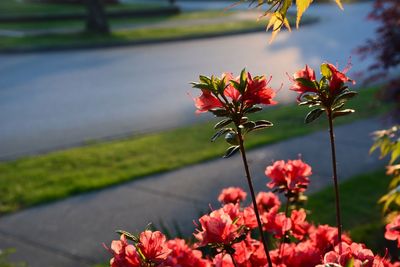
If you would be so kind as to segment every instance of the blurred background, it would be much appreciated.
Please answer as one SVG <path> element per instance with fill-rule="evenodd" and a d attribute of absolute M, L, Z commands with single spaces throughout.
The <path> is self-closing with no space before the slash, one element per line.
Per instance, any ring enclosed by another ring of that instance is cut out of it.
<path fill-rule="evenodd" d="M 303 17 L 299 29 L 295 29 L 296 9 L 292 7 L 288 15 L 293 31 L 282 30 L 273 43 L 269 44 L 271 32 L 265 32 L 267 21 L 264 16 L 265 8 L 254 8 L 249 2 L 238 4 L 234 1 L 178 0 L 0 0 L 0 249 L 15 248 L 16 252 L 9 256 L 13 262 L 22 261 L 31 266 L 89 266 L 106 263 L 110 255 L 101 246 L 116 237 L 114 230 L 121 228 L 140 232 L 150 220 L 159 228 L 169 229 L 173 233 L 192 233 L 192 220 L 207 209 L 207 204 L 214 201 L 222 187 L 242 180 L 207 181 L 196 179 L 207 164 L 224 153 L 225 143 L 210 144 L 213 120 L 208 114 L 196 115 L 193 99 L 200 94 L 189 83 L 198 79 L 198 75 L 219 75 L 224 72 L 232 72 L 237 76 L 244 67 L 253 74 L 272 77 L 270 86 L 277 90 L 278 106 L 267 109 L 262 115 L 275 120 L 277 127 L 268 134 L 256 134 L 248 146 L 254 148 L 310 134 L 327 126 L 321 122 L 306 128 L 302 123 L 306 110 L 295 109 L 296 94 L 288 90 L 290 83 L 288 76 L 308 64 L 317 70 L 320 64 L 328 60 L 343 69 L 351 62 L 353 66 L 347 75 L 357 80 L 360 96 L 354 105 L 360 113 L 342 123 L 356 123 L 360 120 L 368 120 L 388 111 L 391 107 L 375 97 L 379 87 L 398 74 L 396 65 L 386 79 L 363 82 L 370 77 L 368 68 L 377 59 L 364 51 L 364 59 L 358 50 L 370 39 L 374 40 L 379 22 L 366 18 L 374 7 L 374 1 L 345 0 L 343 12 L 330 0 L 315 0 Z M 343 165 L 343 176 L 348 177 L 381 167 L 383 163 L 372 163 L 365 152 L 365 161 L 356 170 Z M 280 159 L 283 148 L 275 147 L 274 153 L 254 161 L 260 171 L 274 159 Z M 209 169 L 222 178 L 234 174 L 217 164 Z M 261 172 L 256 183 L 259 190 L 266 184 Z M 294 147 L 287 155 L 296 158 L 301 148 Z M 321 178 L 325 168 L 317 162 Z M 324 188 L 322 183 L 315 191 Z"/>

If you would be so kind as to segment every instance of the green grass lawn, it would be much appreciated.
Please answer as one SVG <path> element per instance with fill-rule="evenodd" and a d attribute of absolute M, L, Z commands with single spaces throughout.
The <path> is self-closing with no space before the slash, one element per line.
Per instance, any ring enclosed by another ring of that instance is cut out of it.
<path fill-rule="evenodd" d="M 161 22 L 204 19 L 208 19 L 220 17 L 227 17 L 235 13 L 232 11 L 224 11 L 226 12 L 212 10 L 210 11 L 199 11 L 187 12 L 171 15 L 167 15 L 151 17 L 125 18 L 110 18 L 109 21 L 111 27 L 113 28 L 123 26 L 133 26 L 139 24 L 147 24 L 151 25 L 152 23 Z M 33 30 L 56 29 L 60 29 L 71 28 L 81 30 L 83 30 L 85 26 L 85 21 L 81 19 L 79 20 L 69 20 L 49 21 L 27 22 L 0 22 L 0 29 L 9 30 Z"/>
<path fill-rule="evenodd" d="M 206 25 L 199 25 L 187 27 L 157 28 L 136 29 L 115 31 L 108 35 L 100 35 L 84 33 L 60 34 L 52 34 L 36 36 L 14 37 L 0 37 L 0 49 L 13 49 L 36 48 L 66 48 L 71 46 L 90 45 L 127 44 L 134 42 L 149 40 L 162 40 L 174 38 L 179 38 L 200 36 L 206 34 L 216 34 L 241 31 L 241 30 L 258 29 L 262 30 L 264 27 L 263 23 L 254 20 L 244 21 L 222 23 Z"/>
<path fill-rule="evenodd" d="M 81 13 L 85 13 L 85 9 L 84 5 L 64 4 L 54 4 L 34 3 L 25 1 L 9 0 L 0 0 L 0 16 L 25 15 L 35 15 L 56 14 Z M 146 4 L 138 3 L 130 3 L 128 4 L 107 5 L 106 8 L 107 11 L 119 11 L 134 10 L 151 8 L 165 6 L 165 5 L 157 3 L 150 3 Z"/>
<path fill-rule="evenodd" d="M 387 190 L 390 178 L 386 176 L 384 170 L 374 172 L 354 177 L 340 184 L 341 204 L 342 218 L 344 230 L 348 232 L 354 241 L 364 243 L 375 252 L 380 252 L 383 256 L 388 243 L 384 238 L 384 225 L 382 219 L 381 206 L 377 204 L 378 199 L 387 192 Z M 312 221 L 324 224 L 336 225 L 335 209 L 334 190 L 332 186 L 310 196 L 306 208 L 312 211 L 310 218 Z"/>
<path fill-rule="evenodd" d="M 211 143 L 210 138 L 214 133 L 212 125 L 216 122 L 208 122 L 180 128 L 164 132 L 132 137 L 120 140 L 89 145 L 51 153 L 39 156 L 24 158 L 9 162 L 0 163 L 0 213 L 8 213 L 37 204 L 66 197 L 78 193 L 107 187 L 116 184 L 136 179 L 148 175 L 171 170 L 188 165 L 222 156 L 227 146 L 223 141 Z M 255 119 L 267 119 L 273 122 L 275 126 L 248 136 L 247 147 L 251 148 L 284 140 L 294 136 L 303 135 L 327 127 L 324 119 L 310 125 L 304 125 L 303 121 L 307 108 L 290 105 L 271 108 L 258 114 Z M 389 106 L 384 106 L 375 100 L 374 95 L 375 89 L 361 90 L 361 94 L 350 103 L 358 111 L 350 116 L 339 118 L 336 123 L 344 123 L 373 116 L 388 110 Z"/>

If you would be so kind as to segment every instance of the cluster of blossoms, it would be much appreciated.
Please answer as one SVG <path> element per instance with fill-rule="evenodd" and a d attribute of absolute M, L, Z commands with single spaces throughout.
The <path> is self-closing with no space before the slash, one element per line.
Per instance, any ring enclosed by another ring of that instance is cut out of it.
<path fill-rule="evenodd" d="M 236 110 L 235 111 L 243 110 L 257 104 L 272 105 L 277 104 L 273 99 L 276 94 L 274 90 L 268 87 L 270 80 L 267 80 L 265 76 L 257 76 L 253 78 L 251 74 L 243 70 L 239 77 L 234 78 L 232 73 L 224 73 L 220 78 L 213 76 L 209 78 L 205 76 L 200 76 L 200 83 L 193 83 L 193 87 L 201 89 L 202 93 L 200 97 L 194 99 L 196 108 L 198 109 L 198 113 L 206 112 L 215 109 L 222 108 L 228 111 Z"/>
<path fill-rule="evenodd" d="M 391 263 L 388 257 L 376 255 L 364 245 L 352 241 L 349 236 L 341 232 L 340 208 L 333 133 L 333 119 L 354 112 L 343 108 L 347 100 L 357 94 L 347 88 L 346 83 L 352 82 L 346 75 L 346 70 L 339 72 L 333 64 L 321 64 L 321 78 L 318 82 L 314 71 L 307 66 L 294 74 L 292 89 L 300 94 L 298 99 L 301 105 L 308 105 L 315 108 L 306 117 L 306 122 L 312 122 L 325 112 L 329 120 L 333 165 L 333 174 L 336 197 L 337 226 L 315 225 L 307 220 L 307 211 L 300 207 L 306 199 L 304 193 L 309 184 L 312 171 L 311 167 L 300 159 L 275 162 L 266 168 L 265 173 L 269 180 L 267 187 L 273 192 L 260 192 L 256 195 L 252 184 L 244 147 L 244 135 L 252 131 L 272 126 L 271 122 L 263 120 L 251 121 L 246 115 L 262 110 L 257 104 L 274 105 L 275 91 L 268 87 L 269 80 L 264 76 L 253 76 L 244 70 L 236 79 L 229 73 L 224 73 L 221 78 L 200 76 L 200 82 L 192 85 L 202 91 L 200 96 L 194 99 L 198 113 L 211 112 L 217 117 L 225 117 L 213 127 L 219 131 L 210 139 L 214 141 L 219 137 L 225 135 L 225 139 L 230 145 L 224 157 L 229 157 L 240 149 L 252 200 L 250 205 L 244 205 L 247 194 L 242 188 L 232 187 L 223 190 L 218 198 L 222 205 L 219 209 L 214 210 L 200 218 L 198 228 L 194 234 L 195 242 L 188 242 L 180 239 L 168 240 L 160 231 L 144 231 L 138 237 L 124 232 L 119 240 L 113 241 L 109 250 L 113 256 L 110 262 L 111 267 L 212 267 L 344 267 L 400 267 L 400 262 Z M 390 240 L 396 240 L 400 248 L 400 216 L 386 227 L 385 237 Z M 286 204 L 283 208 L 277 193 L 282 193 Z M 263 233 L 268 234 L 269 238 L 268 243 Z"/>
<path fill-rule="evenodd" d="M 246 198 L 246 192 L 238 187 L 231 187 L 222 190 L 218 198 L 221 203 L 221 208 L 214 210 L 200 218 L 198 228 L 194 234 L 196 242 L 192 244 L 180 239 L 166 240 L 165 236 L 158 231 L 144 231 L 138 237 L 121 235 L 121 239 L 112 242 L 110 250 L 113 255 L 110 263 L 111 267 L 136 267 L 151 266 L 164 267 L 168 266 L 191 267 L 263 267 L 268 266 L 262 243 L 255 236 L 254 230 L 258 226 L 252 205 L 243 205 Z M 362 244 L 353 242 L 347 234 L 342 235 L 342 250 L 339 249 L 337 228 L 326 225 L 315 225 L 307 220 L 307 212 L 303 209 L 287 209 L 282 211 L 281 202 L 277 194 L 270 192 L 259 192 L 256 197 L 258 209 L 261 215 L 264 231 L 269 233 L 273 237 L 271 240 L 273 248 L 270 252 L 273 265 L 277 267 L 332 266 L 347 266 L 351 260 L 354 267 L 399 267 L 400 263 L 392 263 L 387 259 L 376 255 Z M 304 192 L 309 182 L 309 177 L 312 171 L 309 165 L 299 160 L 277 161 L 266 168 L 266 173 L 270 180 L 266 185 L 270 188 L 282 188 L 281 192 L 285 195 L 289 192 Z M 386 237 L 390 239 L 400 239 L 400 216 L 396 222 L 387 227 Z M 133 244 L 128 244 L 127 237 L 131 239 Z"/>
<path fill-rule="evenodd" d="M 314 70 L 306 65 L 305 68 L 295 73 L 291 79 L 293 83 L 290 89 L 298 93 L 299 93 L 298 100 L 301 105 L 307 105 L 314 108 L 307 116 L 305 120 L 307 123 L 311 122 L 319 117 L 324 113 L 327 114 L 330 120 L 340 116 L 344 116 L 355 112 L 351 109 L 344 109 L 344 104 L 351 98 L 358 94 L 354 91 L 349 90 L 346 84 L 350 82 L 354 84 L 355 82 L 345 75 L 349 69 L 350 65 L 340 72 L 333 64 L 325 63 L 320 66 L 322 78 L 318 81 Z"/>

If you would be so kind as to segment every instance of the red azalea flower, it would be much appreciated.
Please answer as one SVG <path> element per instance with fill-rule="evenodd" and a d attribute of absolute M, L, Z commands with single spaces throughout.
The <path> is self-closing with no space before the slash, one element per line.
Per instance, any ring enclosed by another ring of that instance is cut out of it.
<path fill-rule="evenodd" d="M 247 194 L 245 191 L 244 191 L 239 187 L 230 187 L 222 190 L 218 198 L 218 201 L 225 204 L 229 203 L 233 203 L 235 204 L 242 201 L 246 198 Z"/>
<path fill-rule="evenodd" d="M 312 171 L 311 166 L 303 162 L 303 161 L 299 159 L 297 160 L 289 160 L 286 165 L 287 165 L 286 170 L 287 168 L 287 176 L 288 188 L 292 190 L 296 189 L 294 188 L 299 188 L 299 191 L 305 191 L 305 187 L 309 184 L 309 180 L 308 176 L 312 176 Z"/>
<path fill-rule="evenodd" d="M 242 215 L 243 217 L 243 225 L 244 225 L 249 228 L 252 229 L 256 228 L 258 225 L 254 209 L 252 208 L 254 207 L 246 207 L 243 211 Z"/>
<path fill-rule="evenodd" d="M 198 113 L 203 113 L 208 111 L 211 109 L 223 107 L 222 103 L 214 96 L 212 95 L 210 91 L 204 89 L 203 91 L 202 89 L 202 95 L 199 97 L 194 99 L 196 108 L 199 109 L 195 112 Z"/>
<path fill-rule="evenodd" d="M 270 192 L 259 192 L 256 198 L 257 206 L 259 210 L 261 213 L 265 212 L 269 212 L 270 210 L 275 209 L 276 211 L 280 208 L 281 204 L 280 200 L 279 199 L 274 193 Z"/>
<path fill-rule="evenodd" d="M 303 192 L 308 185 L 309 184 L 309 180 L 308 176 L 312 175 L 311 167 L 300 159 L 298 160 L 290 160 L 286 163 L 282 160 L 274 162 L 274 164 L 266 168 L 265 174 L 273 180 L 266 185 L 270 188 L 275 188 L 282 187 L 288 190 L 288 191 Z"/>
<path fill-rule="evenodd" d="M 224 91 L 224 95 L 227 97 L 229 97 L 232 101 L 237 102 L 241 99 L 241 95 L 239 91 L 231 84 L 231 81 L 238 81 L 238 78 L 235 79 L 232 74 L 233 73 L 224 73 L 221 78 L 225 80 L 226 87 Z"/>
<path fill-rule="evenodd" d="M 272 233 L 277 239 L 282 238 L 285 234 L 287 232 L 292 229 L 292 221 L 282 212 L 278 213 L 271 212 L 263 214 L 264 228 L 267 231 Z"/>
<path fill-rule="evenodd" d="M 139 267 L 141 266 L 140 259 L 135 247 L 132 245 L 128 244 L 125 236 L 121 234 L 120 240 L 116 240 L 112 241 L 111 245 L 111 249 L 106 247 L 113 255 L 113 257 L 110 261 L 110 266 L 113 267 Z"/>
<path fill-rule="evenodd" d="M 337 263 L 344 266 L 352 259 L 354 260 L 354 267 L 373 267 L 375 258 L 371 250 L 367 249 L 365 245 L 356 243 L 348 244 L 342 241 L 342 251 L 343 252 L 339 253 L 339 245 L 335 246 L 334 250 L 326 253 L 323 260 L 324 264 L 333 263 Z"/>
<path fill-rule="evenodd" d="M 221 253 L 217 255 L 216 255 L 213 260 L 213 266 L 218 267 L 235 267 L 232 261 L 232 259 L 230 255 L 225 253 Z"/>
<path fill-rule="evenodd" d="M 398 215 L 392 222 L 386 225 L 386 227 L 385 238 L 389 240 L 397 240 L 397 246 L 400 247 L 400 215 Z"/>
<path fill-rule="evenodd" d="M 161 265 L 166 267 L 170 266 L 193 267 L 210 267 L 210 263 L 207 259 L 202 259 L 202 252 L 198 250 L 195 250 L 191 248 L 186 244 L 185 240 L 179 239 L 175 239 L 167 242 L 168 248 L 172 250 L 165 262 Z"/>
<path fill-rule="evenodd" d="M 212 211 L 209 215 L 202 216 L 199 220 L 201 225 L 201 231 L 197 230 L 198 232 L 194 234 L 195 238 L 199 241 L 198 246 L 204 246 L 210 243 L 227 244 L 233 241 L 237 236 L 236 230 L 238 229 L 237 225 L 233 223 L 231 216 L 222 209 Z"/>
<path fill-rule="evenodd" d="M 291 217 L 292 225 L 292 232 L 293 236 L 299 240 L 302 240 L 308 232 L 309 227 L 310 229 L 310 225 L 306 220 L 306 213 L 303 208 L 299 210 L 293 210 L 290 217 Z"/>
<path fill-rule="evenodd" d="M 338 243 L 338 237 L 337 239 L 338 233 L 337 229 L 336 227 L 332 227 L 328 225 L 318 225 L 318 227 L 312 226 L 309 228 L 308 232 L 310 240 L 315 244 L 315 247 L 319 249 L 321 254 L 323 255 L 334 248 Z M 351 244 L 352 242 L 350 238 L 346 235 L 342 233 L 342 242 L 346 242 L 347 244 Z"/>
<path fill-rule="evenodd" d="M 281 185 L 285 185 L 287 184 L 286 179 L 286 165 L 284 160 L 274 161 L 273 165 L 267 167 L 265 171 L 265 175 L 271 178 L 273 180 L 266 185 L 270 188 L 278 187 Z"/>
<path fill-rule="evenodd" d="M 247 87 L 243 95 L 243 100 L 247 105 L 251 106 L 257 104 L 274 105 L 278 103 L 272 99 L 276 96 L 276 93 L 273 89 L 268 87 L 269 80 L 267 81 L 265 76 L 257 77 L 253 79 L 250 73 L 247 73 Z"/>
<path fill-rule="evenodd" d="M 294 84 L 292 85 L 290 89 L 299 93 L 302 94 L 306 92 L 316 92 L 318 91 L 314 88 L 306 86 L 300 82 L 295 79 L 302 78 L 312 82 L 316 81 L 315 71 L 307 65 L 306 64 L 305 68 L 293 74 L 293 78 L 291 79 Z"/>
<path fill-rule="evenodd" d="M 140 242 L 136 245 L 140 251 L 144 256 L 146 260 L 154 263 L 159 264 L 165 260 L 171 252 L 171 249 L 168 248 L 166 244 L 166 237 L 159 231 L 151 232 L 153 231 L 146 230 L 140 234 L 139 240 Z"/>
<path fill-rule="evenodd" d="M 347 67 L 346 70 L 342 72 L 338 71 L 336 67 L 333 64 L 327 63 L 327 66 L 331 72 L 331 77 L 329 81 L 330 83 L 330 91 L 336 95 L 340 93 L 344 83 L 349 82 L 353 82 L 353 85 L 355 82 L 346 76 L 345 73 L 348 69 Z"/>

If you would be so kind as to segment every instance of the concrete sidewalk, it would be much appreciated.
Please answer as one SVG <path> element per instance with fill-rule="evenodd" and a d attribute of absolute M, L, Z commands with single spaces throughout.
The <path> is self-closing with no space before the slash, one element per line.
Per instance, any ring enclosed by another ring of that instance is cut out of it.
<path fill-rule="evenodd" d="M 0 218 L 0 248 L 13 247 L 18 251 L 13 257 L 27 262 L 31 267 L 64 266 L 90 266 L 96 263 L 107 262 L 110 256 L 102 246 L 102 242 L 108 243 L 118 237 L 115 233 L 116 228 L 138 233 L 151 221 L 158 227 L 161 222 L 172 230 L 177 223 L 183 233 L 189 235 L 194 231 L 193 220 L 198 218 L 201 213 L 208 210 L 208 203 L 217 208 L 216 198 L 221 189 L 230 186 L 241 186 L 247 188 L 241 161 L 239 155 L 229 159 L 220 159 L 139 180 L 104 190 L 74 197 L 54 203 L 33 208 L 14 214 Z M 264 190 L 267 180 L 264 174 L 265 167 L 274 160 L 285 159 L 296 159 L 300 152 L 304 161 L 310 164 L 313 168 L 309 193 L 331 184 L 331 162 L 328 134 L 326 130 L 309 135 L 267 146 L 251 151 L 248 156 L 257 191 Z M 336 131 L 339 175 L 342 181 L 354 175 L 371 171 L 383 166 L 384 162 L 368 155 L 368 151 L 372 143 L 370 133 L 383 127 L 378 119 L 369 119 L 338 127 Z"/>

